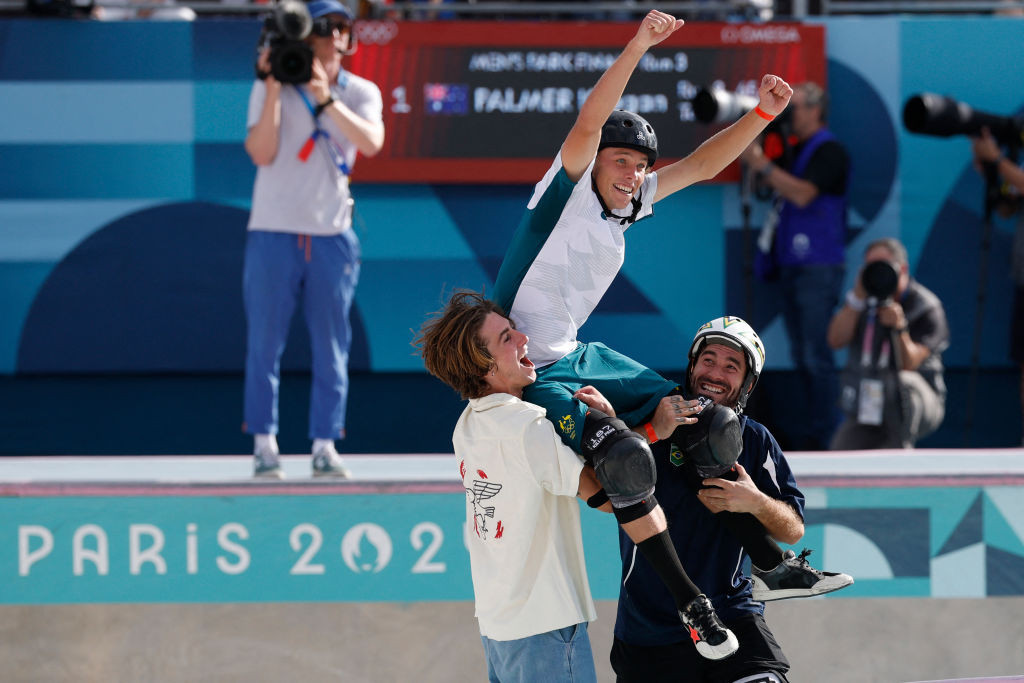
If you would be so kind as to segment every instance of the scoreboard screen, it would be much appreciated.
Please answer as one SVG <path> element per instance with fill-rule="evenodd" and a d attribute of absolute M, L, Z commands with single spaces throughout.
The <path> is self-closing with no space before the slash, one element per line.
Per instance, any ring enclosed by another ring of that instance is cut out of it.
<path fill-rule="evenodd" d="M 355 27 L 360 47 L 347 61 L 346 68 L 377 83 L 384 97 L 385 146 L 376 157 L 359 159 L 353 178 L 366 182 L 465 183 L 532 183 L 538 181 L 552 161 L 590 90 L 635 32 L 635 24 L 612 22 L 567 22 L 456 21 L 450 22 L 362 22 Z M 688 23 L 667 40 L 648 51 L 632 75 L 619 106 L 643 115 L 657 131 L 661 158 L 658 167 L 682 157 L 730 122 L 700 123 L 693 114 L 693 98 L 702 87 L 755 95 L 762 74 L 775 72 L 793 85 L 809 79 L 825 86 L 826 67 L 824 27 L 789 24 Z M 718 179 L 727 181 L 736 175 L 731 168 Z"/>

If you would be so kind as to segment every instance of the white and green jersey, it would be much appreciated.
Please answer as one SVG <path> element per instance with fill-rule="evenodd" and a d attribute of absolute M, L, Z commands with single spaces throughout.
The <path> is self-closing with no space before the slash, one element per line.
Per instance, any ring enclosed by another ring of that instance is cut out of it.
<path fill-rule="evenodd" d="M 596 307 L 622 266 L 625 251 L 624 232 L 632 223 L 606 215 L 592 186 L 593 161 L 578 182 L 574 183 L 568 177 L 559 154 L 541 181 L 537 184 L 497 276 L 493 299 L 507 312 L 518 328 L 529 337 L 529 357 L 539 368 L 555 362 L 576 348 L 578 331 Z M 651 216 L 658 175 L 652 173 L 646 177 L 637 196 L 641 204 L 635 220 Z"/>

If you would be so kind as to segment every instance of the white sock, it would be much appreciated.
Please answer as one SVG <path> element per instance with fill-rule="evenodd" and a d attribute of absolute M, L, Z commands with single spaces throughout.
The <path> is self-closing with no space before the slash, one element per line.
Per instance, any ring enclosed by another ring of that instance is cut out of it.
<path fill-rule="evenodd" d="M 327 445 L 334 446 L 334 439 L 314 439 L 312 445 L 312 452 L 315 453 L 322 448 L 329 446 Z"/>
<path fill-rule="evenodd" d="M 272 434 L 256 434 L 254 437 L 254 452 L 265 448 L 269 448 L 273 450 L 273 452 L 279 452 L 279 448 L 276 439 L 276 435 Z"/>

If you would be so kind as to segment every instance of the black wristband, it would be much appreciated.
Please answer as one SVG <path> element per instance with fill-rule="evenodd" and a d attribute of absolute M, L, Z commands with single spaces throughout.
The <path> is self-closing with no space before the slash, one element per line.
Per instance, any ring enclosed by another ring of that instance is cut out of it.
<path fill-rule="evenodd" d="M 605 503 L 609 501 L 609 497 L 603 488 L 586 500 L 588 506 L 595 509 L 600 507 Z"/>
<path fill-rule="evenodd" d="M 324 110 L 335 102 L 335 98 L 331 94 L 328 99 L 324 102 L 317 105 L 314 112 L 315 116 L 320 116 Z"/>

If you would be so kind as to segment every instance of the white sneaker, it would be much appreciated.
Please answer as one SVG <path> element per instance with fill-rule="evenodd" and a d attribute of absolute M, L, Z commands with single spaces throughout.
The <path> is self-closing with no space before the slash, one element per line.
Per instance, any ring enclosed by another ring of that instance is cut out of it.
<path fill-rule="evenodd" d="M 730 656 L 736 652 L 739 646 L 738 640 L 732 631 L 724 626 L 717 615 L 710 601 L 705 595 L 701 594 L 690 602 L 684 610 L 679 612 L 680 619 L 689 630 L 691 638 L 699 654 L 707 659 L 716 660 L 722 659 Z"/>
<path fill-rule="evenodd" d="M 352 477 L 350 470 L 345 467 L 342 459 L 337 452 L 333 442 L 321 447 L 314 452 L 312 458 L 312 473 L 314 477 L 330 477 L 347 479 Z"/>
<path fill-rule="evenodd" d="M 264 447 L 256 450 L 254 454 L 254 477 L 258 478 L 279 479 L 284 479 L 285 475 L 279 460 L 279 454 L 277 450 L 271 447 Z"/>
<path fill-rule="evenodd" d="M 791 549 L 785 552 L 783 562 L 773 569 L 766 572 L 754 567 L 751 573 L 753 588 L 753 599 L 762 602 L 782 599 L 808 597 L 836 591 L 854 583 L 854 578 L 845 573 L 827 572 L 816 569 L 809 564 L 806 558 L 812 551 L 806 548 L 797 556 Z"/>

